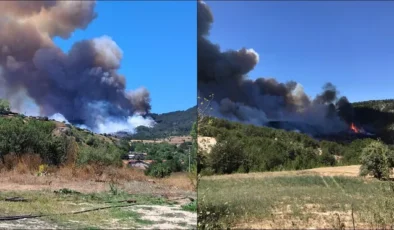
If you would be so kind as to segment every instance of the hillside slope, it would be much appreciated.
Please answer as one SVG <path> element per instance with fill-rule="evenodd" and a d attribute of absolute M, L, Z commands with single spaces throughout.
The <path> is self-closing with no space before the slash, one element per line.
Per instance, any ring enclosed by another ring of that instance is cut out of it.
<path fill-rule="evenodd" d="M 154 113 L 149 115 L 158 123 L 152 128 L 149 128 L 141 126 L 137 128 L 137 133 L 132 136 L 133 139 L 146 140 L 160 138 L 165 138 L 171 136 L 182 136 L 189 135 L 193 124 L 197 118 L 197 108 L 196 106 L 183 111 L 176 111 L 167 113 L 159 114 Z"/>
<path fill-rule="evenodd" d="M 363 127 L 369 127 L 376 131 L 374 136 L 362 135 L 351 133 L 342 133 L 328 137 L 314 138 L 305 134 L 278 129 L 243 124 L 215 118 L 206 118 L 199 122 L 199 137 L 214 138 L 219 144 L 204 150 L 206 143 L 199 140 L 200 148 L 200 169 L 208 173 L 223 174 L 238 172 L 254 172 L 284 170 L 297 170 L 325 166 L 348 165 L 359 164 L 360 151 L 374 139 L 379 138 L 390 145 L 394 139 L 394 100 L 381 100 L 379 101 L 369 101 L 354 103 L 354 121 Z"/>
<path fill-rule="evenodd" d="M 361 125 L 365 127 L 370 128 L 384 141 L 391 144 L 394 143 L 394 99 L 390 99 L 386 100 L 374 100 L 352 103 L 354 110 L 354 119 Z"/>

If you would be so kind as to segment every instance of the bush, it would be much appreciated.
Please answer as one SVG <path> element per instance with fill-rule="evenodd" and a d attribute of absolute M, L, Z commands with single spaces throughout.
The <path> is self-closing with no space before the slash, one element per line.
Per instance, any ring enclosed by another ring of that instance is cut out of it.
<path fill-rule="evenodd" d="M 170 166 L 166 163 L 158 162 L 154 162 L 156 163 L 152 163 L 145 171 L 145 175 L 147 175 L 159 178 L 163 178 L 171 175 L 172 172 Z"/>
<path fill-rule="evenodd" d="M 78 161 L 79 165 L 88 164 L 92 164 L 103 165 L 107 166 L 112 165 L 121 166 L 122 164 L 121 157 L 123 152 L 119 150 L 119 149 L 112 145 L 104 145 L 96 148 L 89 146 L 85 146 L 81 147 L 79 152 Z"/>
<path fill-rule="evenodd" d="M 8 101 L 3 99 L 0 99 L 0 114 L 4 114 L 10 112 L 10 105 Z"/>
<path fill-rule="evenodd" d="M 394 166 L 394 152 L 388 148 L 388 146 L 379 141 L 375 141 L 363 149 L 361 159 L 360 176 L 372 175 L 374 177 L 380 180 L 383 179 L 388 179 L 392 173 L 392 169 Z"/>
<path fill-rule="evenodd" d="M 14 118 L 0 118 L 0 150 L 3 158 L 5 154 L 15 153 L 19 159 L 23 154 L 30 153 L 38 153 L 46 163 L 58 165 L 62 163 L 66 158 L 66 152 L 64 148 L 65 137 L 57 137 L 52 135 L 52 131 L 55 127 L 54 122 L 48 122 L 33 120 L 26 121 L 19 117 Z"/>
<path fill-rule="evenodd" d="M 231 173 L 236 172 L 241 165 L 244 159 L 244 147 L 242 143 L 239 139 L 234 136 L 228 136 L 227 139 L 220 141 L 213 147 L 210 155 L 212 162 L 212 167 L 216 173 Z"/>
<path fill-rule="evenodd" d="M 328 153 L 323 153 L 323 154 L 319 156 L 319 158 L 320 164 L 329 166 L 334 166 L 336 163 L 335 157 L 332 155 Z"/>

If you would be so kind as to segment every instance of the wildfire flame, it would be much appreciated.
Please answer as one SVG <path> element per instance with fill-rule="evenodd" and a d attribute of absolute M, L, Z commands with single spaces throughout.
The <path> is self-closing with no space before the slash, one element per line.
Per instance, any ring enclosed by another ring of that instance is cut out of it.
<path fill-rule="evenodd" d="M 351 123 L 350 129 L 354 132 L 357 133 L 361 132 L 360 131 L 360 129 L 355 126 L 354 123 Z"/>

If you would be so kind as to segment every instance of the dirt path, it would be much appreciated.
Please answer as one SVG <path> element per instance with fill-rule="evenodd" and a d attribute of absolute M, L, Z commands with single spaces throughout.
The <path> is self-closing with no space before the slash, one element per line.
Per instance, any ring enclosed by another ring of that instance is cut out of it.
<path fill-rule="evenodd" d="M 147 225 L 142 228 L 146 229 L 196 229 L 197 223 L 197 213 L 190 212 L 182 210 L 180 205 L 172 206 L 147 205 L 146 205 L 138 205 L 140 206 L 135 206 L 130 209 L 142 215 L 141 219 L 153 222 L 153 224 Z"/>
<path fill-rule="evenodd" d="M 359 173 L 359 171 L 360 165 L 353 165 L 349 166 L 345 166 L 331 167 L 313 168 L 315 169 L 304 170 L 304 172 L 314 172 L 320 174 L 318 175 L 327 176 L 346 176 L 357 177 Z"/>
<path fill-rule="evenodd" d="M 124 208 L 135 212 L 141 215 L 140 219 L 148 222 L 148 224 L 139 225 L 137 229 L 196 229 L 197 223 L 197 213 L 182 210 L 180 205 L 168 206 L 170 205 L 138 205 L 127 208 Z M 39 218 L 34 219 L 24 219 L 12 221 L 8 221 L 0 222 L 0 229 L 64 229 L 64 226 L 59 226 L 58 224 L 43 220 Z M 113 228 L 120 229 L 130 229 L 130 227 L 123 227 L 116 224 L 117 220 L 107 220 L 113 223 Z M 71 226 L 69 229 L 73 229 Z"/>
<path fill-rule="evenodd" d="M 45 221 L 38 219 L 20 219 L 22 220 L 8 221 L 0 222 L 0 229 L 59 229 L 59 226 L 53 223 L 49 223 Z"/>

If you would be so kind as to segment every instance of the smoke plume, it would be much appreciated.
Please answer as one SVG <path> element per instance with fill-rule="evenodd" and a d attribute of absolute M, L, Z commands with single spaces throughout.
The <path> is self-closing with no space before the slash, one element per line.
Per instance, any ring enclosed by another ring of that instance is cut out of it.
<path fill-rule="evenodd" d="M 351 105 L 344 96 L 338 101 L 339 93 L 334 85 L 328 83 L 323 86 L 323 92 L 312 99 L 305 93 L 301 84 L 293 81 L 281 83 L 272 78 L 259 78 L 255 80 L 248 79 L 247 75 L 259 62 L 259 54 L 252 49 L 243 48 L 236 50 L 221 51 L 219 45 L 212 43 L 208 38 L 211 27 L 214 21 L 214 17 L 208 5 L 202 1 L 198 1 L 198 92 L 200 98 L 207 98 L 214 93 L 212 108 L 208 114 L 230 120 L 259 125 L 267 125 L 271 121 L 291 121 L 299 123 L 307 123 L 316 127 L 323 132 L 337 132 L 349 127 L 338 115 L 336 110 L 340 107 L 347 108 L 340 110 L 351 119 Z"/>
<path fill-rule="evenodd" d="M 11 100 L 13 109 L 19 112 L 25 112 L 24 99 L 32 100 L 38 107 L 40 115 L 59 117 L 59 114 L 72 123 L 79 123 L 96 130 L 109 119 L 113 121 L 127 123 L 127 119 L 134 115 L 145 114 L 150 111 L 150 98 L 149 93 L 144 87 L 128 93 L 125 88 L 126 84 L 125 77 L 118 73 L 123 52 L 109 36 L 104 36 L 90 40 L 83 40 L 74 44 L 68 53 L 64 52 L 52 42 L 56 36 L 67 40 L 76 29 L 85 29 L 97 16 L 95 10 L 95 1 L 46 1 L 0 1 L 0 96 Z M 18 95 L 25 95 L 22 100 Z"/>

